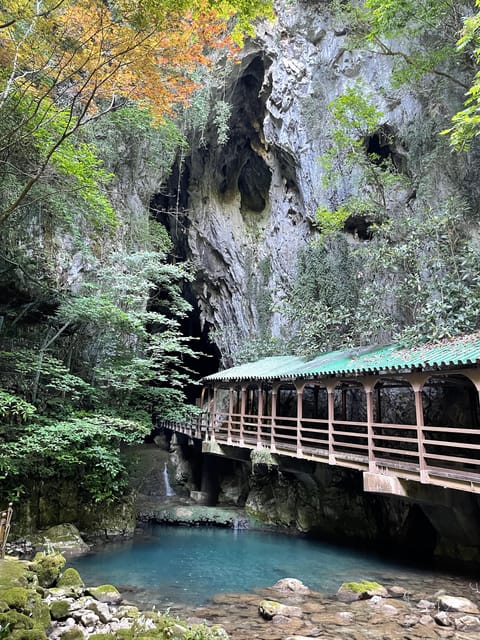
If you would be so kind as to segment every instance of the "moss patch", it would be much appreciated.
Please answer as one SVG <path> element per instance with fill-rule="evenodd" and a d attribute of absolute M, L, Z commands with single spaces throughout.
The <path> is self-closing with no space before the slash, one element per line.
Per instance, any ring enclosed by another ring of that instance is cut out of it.
<path fill-rule="evenodd" d="M 47 636 L 45 632 L 40 629 L 33 629 L 29 630 L 20 630 L 12 632 L 11 640 L 47 640 Z"/>
<path fill-rule="evenodd" d="M 5 627 L 8 625 L 10 629 L 31 629 L 34 627 L 34 623 L 32 619 L 26 615 L 15 610 L 8 610 L 10 611 L 0 614 L 0 626 Z"/>
<path fill-rule="evenodd" d="M 84 583 L 78 571 L 74 568 L 70 567 L 65 570 L 61 575 L 57 581 L 57 587 L 61 588 L 70 587 L 76 588 L 77 587 L 83 587 Z"/>
<path fill-rule="evenodd" d="M 12 608 L 21 611 L 25 609 L 27 605 L 29 598 L 29 593 L 27 589 L 20 587 L 13 587 L 9 589 L 0 589 L 0 601 L 7 603 L 8 608 Z"/>
<path fill-rule="evenodd" d="M 0 560 L 0 588 L 7 588 L 15 586 L 26 586 L 28 581 L 28 572 L 29 562 L 17 560 L 16 558 L 7 558 Z"/>
<path fill-rule="evenodd" d="M 81 630 L 77 629 L 70 629 L 72 630 L 65 631 L 61 636 L 61 640 L 84 640 L 84 635 Z"/>
<path fill-rule="evenodd" d="M 62 569 L 66 562 L 65 558 L 62 555 L 57 553 L 53 554 L 37 553 L 31 566 L 32 570 L 37 574 L 40 585 L 44 587 L 49 587 L 53 585 L 59 577 L 61 569 Z"/>
<path fill-rule="evenodd" d="M 53 620 L 59 620 L 68 617 L 70 610 L 70 605 L 68 601 L 64 600 L 59 600 L 51 603 L 50 608 L 50 614 Z"/>
<path fill-rule="evenodd" d="M 373 591 L 383 591 L 384 587 L 380 584 L 376 582 L 372 581 L 363 581 L 359 582 L 353 582 L 343 583 L 340 588 L 359 594 L 366 593 Z"/>

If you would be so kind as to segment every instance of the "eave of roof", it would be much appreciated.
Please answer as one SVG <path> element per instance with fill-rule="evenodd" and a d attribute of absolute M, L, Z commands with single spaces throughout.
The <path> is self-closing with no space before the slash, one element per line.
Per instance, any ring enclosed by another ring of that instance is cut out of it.
<path fill-rule="evenodd" d="M 299 379 L 343 375 L 357 375 L 401 373 L 425 369 L 444 369 L 477 365 L 480 361 L 480 332 L 431 343 L 426 343 L 411 347 L 403 347 L 399 345 L 375 346 L 324 353 L 308 360 L 295 356 L 275 356 L 237 366 L 205 377 L 203 382 L 228 381 Z"/>

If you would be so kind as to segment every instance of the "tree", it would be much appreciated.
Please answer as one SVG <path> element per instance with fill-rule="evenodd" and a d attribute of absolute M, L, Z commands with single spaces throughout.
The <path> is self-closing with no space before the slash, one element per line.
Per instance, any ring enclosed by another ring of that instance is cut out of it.
<path fill-rule="evenodd" d="M 244 0 L 217 4 L 206 0 L 117 0 L 108 4 L 98 0 L 8 0 L 0 10 L 0 113 L 6 123 L 0 134 L 0 169 L 5 173 L 15 172 L 16 151 L 28 142 L 37 151 L 25 178 L 13 191 L 13 195 L 3 203 L 0 213 L 1 225 L 25 202 L 33 187 L 51 165 L 64 174 L 72 168 L 66 159 L 67 143 L 83 126 L 130 101 L 138 102 L 159 120 L 172 111 L 174 104 L 185 102 L 195 86 L 192 75 L 197 65 L 209 65 L 208 51 L 217 48 L 233 49 L 225 20 L 235 9 L 239 10 L 240 24 L 244 25 L 269 5 L 265 0 L 257 4 Z"/>
<path fill-rule="evenodd" d="M 452 119 L 453 126 L 442 133 L 450 134 L 450 139 L 453 147 L 458 150 L 467 150 L 471 144 L 472 140 L 480 134 L 480 70 L 477 70 L 471 85 L 467 92 L 464 108 L 455 114 Z M 480 9 L 476 14 L 466 19 L 464 25 L 461 36 L 457 43 L 457 50 L 460 52 L 473 48 L 473 58 L 478 69 L 480 62 Z M 480 8 L 480 0 L 476 0 L 476 6 Z"/>
<path fill-rule="evenodd" d="M 395 75 L 398 83 L 417 80 L 427 74 L 433 74 L 463 88 L 467 88 L 468 84 L 458 72 L 458 62 L 466 59 L 461 50 L 455 47 L 457 34 L 462 25 L 465 10 L 474 6 L 474 0 L 469 0 L 461 4 L 453 0 L 360 0 L 336 0 L 337 17 L 349 23 L 350 42 L 353 48 L 366 48 L 380 55 L 391 57 L 396 62 Z"/>

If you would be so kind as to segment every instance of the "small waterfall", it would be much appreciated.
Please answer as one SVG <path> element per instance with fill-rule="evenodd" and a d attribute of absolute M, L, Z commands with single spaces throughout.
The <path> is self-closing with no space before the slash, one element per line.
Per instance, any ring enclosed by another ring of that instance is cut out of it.
<path fill-rule="evenodd" d="M 166 497 L 170 497 L 176 495 L 170 484 L 168 473 L 167 464 L 165 461 L 164 471 L 163 469 L 163 474 L 165 493 Z"/>

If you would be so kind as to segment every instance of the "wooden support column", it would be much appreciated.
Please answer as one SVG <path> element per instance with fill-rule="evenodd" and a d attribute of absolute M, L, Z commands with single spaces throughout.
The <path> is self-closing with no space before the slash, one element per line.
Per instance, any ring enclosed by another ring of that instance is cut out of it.
<path fill-rule="evenodd" d="M 373 385 L 370 383 L 364 383 L 364 387 L 366 396 L 367 420 L 367 432 L 368 454 L 369 472 L 375 472 L 377 471 L 375 459 L 374 444 L 373 435 L 374 437 L 373 425 L 374 421 L 373 400 Z"/>
<path fill-rule="evenodd" d="M 334 411 L 335 389 L 335 384 L 331 385 L 327 385 L 328 403 L 328 458 L 329 464 L 335 465 L 336 461 L 334 453 Z"/>
<path fill-rule="evenodd" d="M 270 448 L 272 452 L 276 451 L 275 440 L 276 419 L 277 411 L 277 398 L 278 386 L 272 386 L 272 396 L 271 419 L 271 425 L 270 444 Z"/>
<path fill-rule="evenodd" d="M 242 384 L 241 391 L 241 398 L 240 421 L 240 445 L 244 445 L 244 428 L 246 408 L 247 394 L 247 387 Z"/>
<path fill-rule="evenodd" d="M 211 436 L 211 440 L 215 442 L 215 430 L 217 422 L 217 387 L 213 387 L 213 403 L 212 418 L 211 425 L 212 423 Z"/>
<path fill-rule="evenodd" d="M 206 388 L 202 387 L 200 399 L 200 406 L 201 412 L 199 417 L 197 437 L 201 439 L 202 437 L 202 428 L 204 424 L 205 420 L 205 394 Z M 205 428 L 205 436 L 207 432 Z M 207 424 L 208 422 L 208 416 L 207 418 Z"/>
<path fill-rule="evenodd" d="M 258 390 L 257 423 L 257 448 L 261 448 L 262 444 L 261 432 L 263 416 L 264 404 L 264 400 L 262 388 L 262 383 L 258 383 Z"/>
<path fill-rule="evenodd" d="M 416 417 L 419 465 L 420 481 L 422 483 L 428 483 L 429 481 L 427 465 L 425 459 L 424 430 L 423 432 L 424 422 L 423 404 L 422 393 L 423 385 L 429 376 L 426 374 L 414 374 L 408 378 L 414 391 Z"/>
<path fill-rule="evenodd" d="M 304 384 L 297 387 L 297 407 L 296 440 L 296 454 L 298 458 L 303 458 L 302 445 L 302 430 L 303 408 L 303 396 Z"/>
<path fill-rule="evenodd" d="M 229 412 L 227 426 L 227 443 L 230 444 L 232 443 L 231 431 L 232 427 L 232 417 L 234 405 L 234 390 L 232 386 L 229 386 Z"/>

